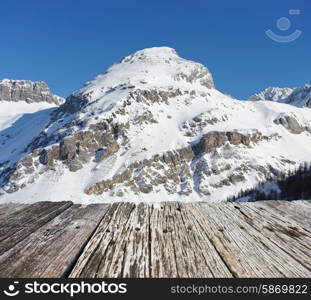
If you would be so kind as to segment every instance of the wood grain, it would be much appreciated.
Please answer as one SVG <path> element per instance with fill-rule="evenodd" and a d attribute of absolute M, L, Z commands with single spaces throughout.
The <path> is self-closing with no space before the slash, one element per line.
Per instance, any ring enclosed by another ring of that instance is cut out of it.
<path fill-rule="evenodd" d="M 241 205 L 233 205 L 233 206 L 239 214 L 237 214 L 261 234 L 293 258 L 303 265 L 311 272 L 311 261 L 310 257 L 311 249 L 311 232 L 299 223 L 279 214 L 268 205 L 264 210 L 264 203 L 261 209 L 257 209 L 250 203 L 246 203 Z"/>
<path fill-rule="evenodd" d="M 19 211 L 30 205 L 28 204 L 20 204 L 10 203 L 8 204 L 1 204 L 0 207 L 0 222 L 3 220 L 7 220 L 10 216 L 11 215 L 18 212 Z"/>
<path fill-rule="evenodd" d="M 72 205 L 72 202 L 38 202 L 27 206 L 22 209 L 18 209 L 12 213 L 8 215 L 8 217 L 4 219 L 0 220 L 0 255 L 11 248 L 30 234 L 54 218 L 62 212 Z"/>
<path fill-rule="evenodd" d="M 116 203 L 111 206 L 92 238 L 89 242 L 69 277 L 149 277 L 149 259 L 150 254 L 148 242 L 149 230 L 149 213 L 150 207 L 146 204 L 141 204 L 137 205 L 130 203 Z"/>
<path fill-rule="evenodd" d="M 175 202 L 161 203 L 161 209 L 154 209 L 151 218 L 151 273 L 152 277 L 232 277 L 231 273 L 208 238 L 201 225 L 195 217 L 189 210 L 189 205 Z"/>
<path fill-rule="evenodd" d="M 80 205 L 73 205 L 40 228 L 28 236 L 4 254 L 0 256 L 0 277 L 63 277 L 75 261 L 98 224 L 107 211 L 108 205 L 91 205 L 84 207 Z"/>
<path fill-rule="evenodd" d="M 194 205 L 191 211 L 197 215 L 203 225 L 208 236 L 236 277 L 302 277 L 311 275 L 310 269 L 300 263 L 276 244 L 277 236 L 272 237 L 270 232 L 269 238 L 266 233 L 259 230 L 255 227 L 263 221 L 254 213 L 247 223 L 239 211 L 231 204 L 209 204 L 201 204 L 198 210 Z M 236 205 L 236 207 L 244 205 L 242 204 Z M 290 243 L 286 247 L 291 248 Z"/>

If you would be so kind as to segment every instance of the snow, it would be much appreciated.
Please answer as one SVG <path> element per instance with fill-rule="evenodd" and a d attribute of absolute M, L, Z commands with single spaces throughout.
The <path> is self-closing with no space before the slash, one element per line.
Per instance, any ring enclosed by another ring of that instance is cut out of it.
<path fill-rule="evenodd" d="M 53 104 L 43 102 L 39 103 L 33 103 L 29 104 L 25 102 L 0 102 L 0 164 L 5 161 L 9 160 L 13 163 L 21 152 L 31 141 L 35 137 L 36 137 L 47 124 L 49 120 L 49 115 L 57 106 Z"/>
<path fill-rule="evenodd" d="M 23 115 L 26 114 L 34 113 L 40 110 L 46 109 L 54 107 L 58 107 L 56 105 L 44 102 L 38 103 L 31 103 L 29 104 L 25 102 L 12 102 L 0 101 L 0 129 L 1 131 L 9 127 L 10 126 L 18 119 Z"/>

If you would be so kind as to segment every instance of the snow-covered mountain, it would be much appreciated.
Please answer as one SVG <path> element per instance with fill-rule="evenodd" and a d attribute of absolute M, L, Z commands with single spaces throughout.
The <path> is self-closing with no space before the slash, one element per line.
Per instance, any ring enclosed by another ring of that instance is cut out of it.
<path fill-rule="evenodd" d="M 311 109 L 270 101 L 240 101 L 223 94 L 215 89 L 211 73 L 202 65 L 179 57 L 174 49 L 162 47 L 142 50 L 124 58 L 68 97 L 65 103 L 51 113 L 49 122 L 42 130 L 23 150 L 23 155 L 8 154 L 0 175 L 1 196 L 0 201 L 19 201 L 28 202 L 40 200 L 58 201 L 63 200 L 86 203 L 106 201 L 166 201 L 170 200 L 199 201 L 224 201 L 244 189 L 248 189 L 280 172 L 285 172 L 311 160 Z"/>
<path fill-rule="evenodd" d="M 294 88 L 288 88 L 270 87 L 261 92 L 250 97 L 249 100 L 254 101 L 272 101 L 289 104 L 299 107 L 307 107 L 311 108 L 311 84 L 307 84 L 302 87 Z"/>
<path fill-rule="evenodd" d="M 311 85 L 309 84 L 299 87 L 293 90 L 293 91 L 288 97 L 286 103 L 297 106 L 298 107 L 306 107 L 311 108 Z"/>

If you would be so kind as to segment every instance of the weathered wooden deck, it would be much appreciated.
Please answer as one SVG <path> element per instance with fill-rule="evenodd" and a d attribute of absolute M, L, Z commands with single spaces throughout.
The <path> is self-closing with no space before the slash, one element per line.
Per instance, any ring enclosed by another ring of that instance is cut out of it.
<path fill-rule="evenodd" d="M 74 205 L 70 202 L 41 202 L 29 205 L 21 204 L 0 205 L 0 277 L 311 277 L 311 201 L 284 202 L 280 201 L 262 201 L 264 202 L 233 204 L 234 203 L 209 204 L 161 203 L 161 207 L 144 204 L 135 205 L 130 203 L 98 204 L 86 206 Z"/>

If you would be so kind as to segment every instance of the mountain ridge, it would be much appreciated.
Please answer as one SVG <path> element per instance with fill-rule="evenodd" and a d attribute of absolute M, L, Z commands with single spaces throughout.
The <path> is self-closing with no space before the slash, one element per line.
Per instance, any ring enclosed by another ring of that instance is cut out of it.
<path fill-rule="evenodd" d="M 286 88 L 275 87 L 271 87 L 267 88 L 259 93 L 253 95 L 248 99 L 251 101 L 273 101 L 293 105 L 299 107 L 306 107 L 311 108 L 311 84 L 306 84 L 301 87 L 292 88 L 284 87 Z"/>

